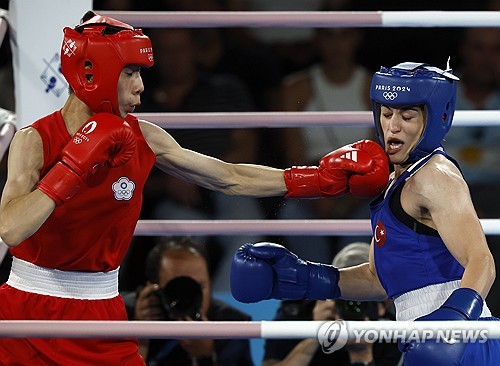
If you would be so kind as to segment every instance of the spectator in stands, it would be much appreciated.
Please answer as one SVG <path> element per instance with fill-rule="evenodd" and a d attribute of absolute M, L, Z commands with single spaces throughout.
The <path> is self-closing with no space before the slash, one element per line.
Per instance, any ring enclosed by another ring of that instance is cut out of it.
<path fill-rule="evenodd" d="M 446 138 L 444 145 L 447 151 L 460 162 L 464 175 L 470 186 L 478 213 L 482 217 L 498 217 L 498 207 L 500 200 L 496 205 L 491 200 L 498 196 L 497 192 L 500 179 L 500 130 L 500 126 L 472 126 L 452 129 Z M 457 73 L 462 81 L 458 84 L 456 110 L 500 110 L 500 28 L 468 28 L 465 32 L 460 49 L 460 66 Z"/>
<path fill-rule="evenodd" d="M 186 237 L 173 237 L 162 239 L 148 254 L 146 265 L 147 284 L 136 292 L 124 296 L 129 310 L 129 318 L 137 320 L 154 320 L 245 321 L 250 321 L 249 316 L 212 297 L 212 289 L 206 252 L 201 245 Z M 231 365 L 252 365 L 250 354 L 250 345 L 248 339 L 228 340 L 196 339 L 155 339 L 155 340 L 140 340 L 140 353 L 149 365 L 203 366 L 216 365 L 220 366 Z"/>
<path fill-rule="evenodd" d="M 285 74 L 298 70 L 308 65 L 314 61 L 315 53 L 312 45 L 313 33 L 312 29 L 308 27 L 289 27 L 285 28 L 273 27 L 259 27 L 247 29 L 245 34 L 249 41 L 271 49 L 281 65 Z M 229 1 L 231 10 L 246 11 L 316 11 L 320 10 L 322 4 L 322 0 L 275 0 L 271 1 L 263 0 L 244 0 L 240 1 Z"/>

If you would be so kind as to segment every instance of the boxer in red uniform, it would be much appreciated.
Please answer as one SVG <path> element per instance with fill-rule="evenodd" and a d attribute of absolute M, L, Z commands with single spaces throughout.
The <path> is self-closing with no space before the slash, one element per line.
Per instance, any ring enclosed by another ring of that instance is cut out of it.
<path fill-rule="evenodd" d="M 88 12 L 76 28 L 65 28 L 61 53 L 62 71 L 72 89 L 64 107 L 16 133 L 11 145 L 8 164 L 8 177 L 2 197 L 0 211 L 0 234 L 14 257 L 9 281 L 0 288 L 0 320 L 126 320 L 125 306 L 118 292 L 118 269 L 132 238 L 141 207 L 143 186 L 154 163 L 165 172 L 207 188 L 234 195 L 263 196 L 285 195 L 296 198 L 331 197 L 349 192 L 361 196 L 374 196 L 385 188 L 388 178 L 388 165 L 384 151 L 373 141 L 361 141 L 341 148 L 325 156 L 317 167 L 295 167 L 285 170 L 246 164 L 230 164 L 180 147 L 169 134 L 159 127 L 130 115 L 140 103 L 140 95 L 144 88 L 140 74 L 141 68 L 153 66 L 153 52 L 149 37 L 127 24 Z M 135 339 L 3 339 L 0 343 L 0 364 L 39 365 L 143 365 Z"/>

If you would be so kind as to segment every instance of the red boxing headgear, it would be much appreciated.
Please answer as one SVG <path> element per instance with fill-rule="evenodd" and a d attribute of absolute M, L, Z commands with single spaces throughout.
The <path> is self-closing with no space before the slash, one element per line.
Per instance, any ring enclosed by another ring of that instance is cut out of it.
<path fill-rule="evenodd" d="M 92 17 L 74 28 L 64 27 L 64 38 L 61 51 L 61 62 L 62 72 L 75 94 L 80 99 L 95 113 L 106 112 L 120 116 L 118 101 L 117 88 L 119 76 L 123 68 L 128 65 L 134 65 L 144 67 L 151 67 L 154 63 L 152 46 L 149 38 L 143 34 L 141 29 L 135 29 L 129 25 L 111 18 L 91 13 Z"/>

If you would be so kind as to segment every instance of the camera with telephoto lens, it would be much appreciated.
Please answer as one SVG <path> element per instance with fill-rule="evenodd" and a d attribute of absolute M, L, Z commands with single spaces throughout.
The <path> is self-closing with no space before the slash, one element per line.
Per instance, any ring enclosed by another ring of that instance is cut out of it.
<path fill-rule="evenodd" d="M 360 302 L 362 301 L 340 300 L 335 300 L 335 306 L 339 316 L 341 319 L 357 321 L 366 320 L 367 317 L 370 320 L 375 320 L 379 318 L 378 313 L 378 303 L 373 301 L 368 301 Z"/>
<path fill-rule="evenodd" d="M 153 295 L 159 297 L 165 320 L 178 320 L 188 318 L 188 317 L 194 320 L 200 320 L 201 316 L 200 312 L 202 301 L 202 290 L 200 284 L 190 277 L 184 276 L 179 276 L 171 280 L 163 287 L 153 293 Z"/>

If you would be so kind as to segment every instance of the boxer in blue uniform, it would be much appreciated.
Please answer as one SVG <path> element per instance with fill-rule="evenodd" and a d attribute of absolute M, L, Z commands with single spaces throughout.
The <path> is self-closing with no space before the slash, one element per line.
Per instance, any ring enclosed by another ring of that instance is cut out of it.
<path fill-rule="evenodd" d="M 271 298 L 284 299 L 325 299 L 380 300 L 389 296 L 395 301 L 397 320 L 499 320 L 492 316 L 484 300 L 495 278 L 495 265 L 458 163 L 445 152 L 441 144 L 452 123 L 455 106 L 457 77 L 449 70 L 445 71 L 425 64 L 405 62 L 390 68 L 383 67 L 374 75 L 371 88 L 372 107 L 377 134 L 394 169 L 387 189 L 370 204 L 371 222 L 373 233 L 369 263 L 341 270 L 331 266 L 302 260 L 282 246 L 271 243 L 245 244 L 236 252 L 231 270 L 231 291 L 238 301 L 253 302 Z M 490 339 L 484 343 L 409 342 L 400 344 L 406 365 L 500 365 L 500 340 Z"/>

